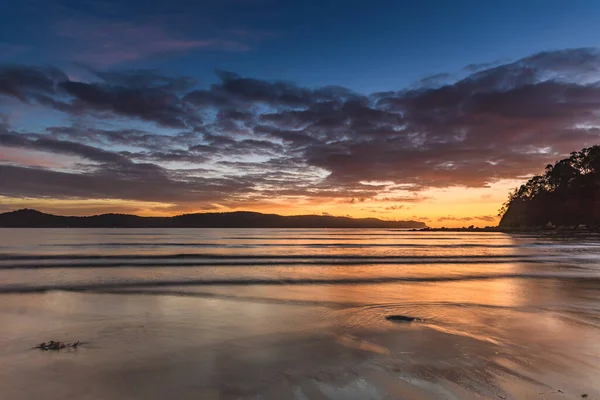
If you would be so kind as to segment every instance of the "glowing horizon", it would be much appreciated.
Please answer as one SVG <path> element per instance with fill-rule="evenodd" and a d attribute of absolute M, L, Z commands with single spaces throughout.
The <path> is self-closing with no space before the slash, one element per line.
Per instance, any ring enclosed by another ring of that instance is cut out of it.
<path fill-rule="evenodd" d="M 107 213 L 123 213 L 144 216 L 171 216 L 199 212 L 218 212 L 251 211 L 284 215 L 327 215 L 357 218 L 376 218 L 384 220 L 411 220 L 423 222 L 432 227 L 460 227 L 472 225 L 477 227 L 496 226 L 500 219 L 497 215 L 499 207 L 506 199 L 505 193 L 516 185 L 520 181 L 508 181 L 493 185 L 489 188 L 479 189 L 450 188 L 438 190 L 425 191 L 415 196 L 415 200 L 404 204 L 383 201 L 341 202 L 330 203 L 326 200 L 311 203 L 310 199 L 295 199 L 301 202 L 295 205 L 276 199 L 261 204 L 241 206 L 233 208 L 217 205 L 209 208 L 179 207 L 175 204 L 108 199 L 69 200 L 24 198 L 19 199 L 0 197 L 0 212 L 11 211 L 22 208 L 30 208 L 59 215 L 86 216 Z"/>

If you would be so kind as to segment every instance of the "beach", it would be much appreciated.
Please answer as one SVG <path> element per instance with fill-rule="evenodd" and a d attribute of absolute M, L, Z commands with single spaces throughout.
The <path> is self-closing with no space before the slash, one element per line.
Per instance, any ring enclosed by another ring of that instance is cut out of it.
<path fill-rule="evenodd" d="M 45 229 L 0 229 L 0 360 L 0 386 L 6 399 L 134 399 L 477 399 L 482 398 L 521 399 L 600 398 L 600 268 L 600 236 L 512 235 L 501 233 L 452 233 L 357 229 Z M 46 340 L 83 341 L 81 347 L 54 352 L 31 349 Z M 413 322 L 393 322 L 385 319 L 392 314 L 420 318 Z"/>

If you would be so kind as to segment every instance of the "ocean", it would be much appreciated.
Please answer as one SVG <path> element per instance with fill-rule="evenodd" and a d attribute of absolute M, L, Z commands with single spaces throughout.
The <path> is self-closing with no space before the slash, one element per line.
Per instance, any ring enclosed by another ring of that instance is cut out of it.
<path fill-rule="evenodd" d="M 600 397 L 600 236 L 587 234 L 539 235 L 469 232 L 423 232 L 365 229 L 0 229 L 0 397 L 8 399 L 357 399 L 582 398 Z M 84 343 L 76 349 L 45 352 L 31 347 L 48 340 Z M 389 315 L 404 315 L 420 319 L 406 324 L 386 320 Z"/>

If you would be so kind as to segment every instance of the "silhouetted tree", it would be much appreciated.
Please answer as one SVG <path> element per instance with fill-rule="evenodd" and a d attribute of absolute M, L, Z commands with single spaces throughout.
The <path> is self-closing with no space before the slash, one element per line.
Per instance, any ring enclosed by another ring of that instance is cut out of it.
<path fill-rule="evenodd" d="M 499 211 L 501 218 L 500 226 L 531 226 L 551 224 L 556 225 L 598 225 L 600 221 L 600 146 L 593 146 L 571 154 L 569 158 L 564 159 L 546 167 L 544 174 L 534 176 L 520 187 L 510 192 L 508 199 Z"/>

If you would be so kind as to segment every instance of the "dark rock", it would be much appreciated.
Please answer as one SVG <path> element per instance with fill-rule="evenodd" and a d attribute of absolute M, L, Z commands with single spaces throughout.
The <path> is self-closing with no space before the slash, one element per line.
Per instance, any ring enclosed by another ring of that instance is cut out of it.
<path fill-rule="evenodd" d="M 45 342 L 44 342 L 34 347 L 36 349 L 38 349 L 46 351 L 56 351 L 67 348 L 76 348 L 81 344 L 80 341 L 78 341 L 74 343 L 70 343 L 50 340 L 51 341 Z"/>

